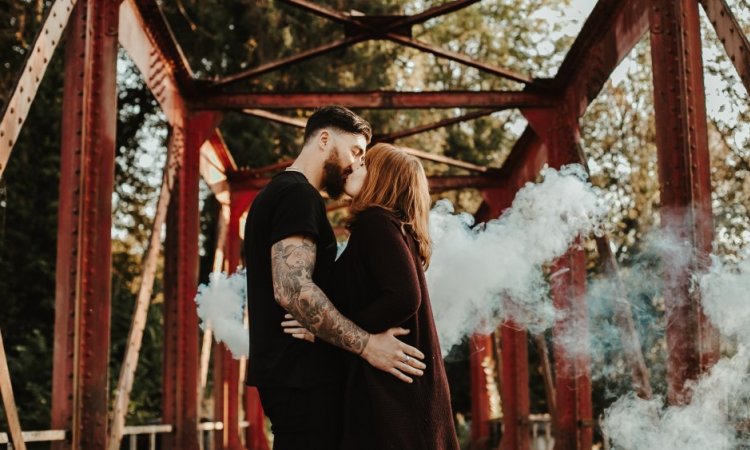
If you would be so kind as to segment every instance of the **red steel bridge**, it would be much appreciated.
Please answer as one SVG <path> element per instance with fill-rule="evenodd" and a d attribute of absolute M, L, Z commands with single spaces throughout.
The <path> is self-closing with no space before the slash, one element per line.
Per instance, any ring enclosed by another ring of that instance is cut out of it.
<path fill-rule="evenodd" d="M 407 17 L 351 15 L 304 0 L 278 0 L 340 24 L 347 30 L 344 38 L 213 81 L 197 80 L 155 0 L 55 0 L 18 79 L 0 122 L 0 174 L 13 168 L 11 153 L 48 63 L 64 33 L 66 37 L 56 280 L 56 295 L 51 426 L 53 449 L 118 449 L 120 443 L 160 249 L 161 230 L 166 223 L 162 448 L 190 450 L 199 449 L 198 399 L 212 354 L 214 373 L 214 449 L 268 449 L 257 392 L 239 383 L 248 361 L 234 361 L 224 346 L 212 345 L 209 331 L 201 342 L 195 305 L 198 267 L 198 186 L 202 175 L 222 206 L 214 269 L 231 270 L 239 265 L 240 218 L 273 172 L 286 164 L 239 170 L 218 129 L 224 112 L 237 111 L 300 128 L 304 122 L 277 114 L 274 109 L 313 108 L 330 103 L 364 109 L 465 108 L 469 114 L 377 137 L 387 142 L 514 107 L 521 112 L 529 124 L 499 171 L 409 148 L 417 156 L 470 170 L 473 175 L 431 178 L 432 191 L 478 188 L 484 200 L 477 219 L 497 217 L 524 183 L 535 178 L 544 164 L 554 167 L 585 160 L 579 144 L 579 120 L 617 65 L 646 33 L 650 33 L 663 225 L 673 227 L 698 250 L 690 262 L 666 276 L 668 397 L 673 405 L 688 401 L 684 385 L 718 360 L 718 337 L 701 312 L 700 302 L 690 298 L 688 269 L 704 266 L 712 245 L 711 188 L 698 8 L 704 8 L 746 88 L 750 89 L 750 45 L 725 0 L 599 0 L 553 79 L 538 79 L 440 48 L 412 37 L 410 27 L 474 4 L 480 0 L 452 0 Z M 110 257 L 116 121 L 116 66 L 118 43 L 136 64 L 170 124 L 168 157 L 148 251 L 144 257 L 142 281 L 114 403 L 108 393 L 110 307 Z M 241 82 L 370 39 L 384 39 L 524 84 L 520 91 L 360 92 L 242 92 Z M 528 450 L 530 436 L 527 333 L 511 324 L 500 324 L 494 336 L 475 335 L 472 339 L 478 350 L 471 356 L 472 441 L 475 448 L 485 448 L 490 429 L 487 365 L 496 367 L 503 407 L 501 449 Z M 563 348 L 552 348 L 550 358 L 544 341 L 536 341 L 543 354 L 546 393 L 554 430 L 556 450 L 591 449 L 594 423 L 592 415 L 590 362 L 583 354 L 568 355 Z M 584 300 L 586 267 L 583 250 L 572 249 L 555 263 L 555 269 L 569 269 L 552 284 L 553 303 L 571 313 L 554 327 L 554 334 L 575 333 L 585 342 L 588 326 Z M 649 379 L 627 300 L 619 299 L 616 317 L 638 395 L 651 396 Z M 0 378 L 12 443 L 24 449 L 4 355 L 1 351 Z M 615 274 L 618 269 L 606 236 L 598 238 L 599 262 Z M 552 370 L 564 364 L 574 367 L 574 371 Z M 689 211 L 675 220 L 674 210 Z"/>

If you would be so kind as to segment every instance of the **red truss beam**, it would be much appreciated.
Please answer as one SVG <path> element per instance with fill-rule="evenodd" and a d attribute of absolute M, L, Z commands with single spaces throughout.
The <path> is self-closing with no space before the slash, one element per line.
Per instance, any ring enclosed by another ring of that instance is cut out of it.
<path fill-rule="evenodd" d="M 512 71 L 479 61 L 464 55 L 449 51 L 415 39 L 407 37 L 400 33 L 389 31 L 397 27 L 392 26 L 384 30 L 354 16 L 348 15 L 305 0 L 280 0 L 283 2 L 328 19 L 342 23 L 351 28 L 359 28 L 365 33 L 370 32 L 377 38 L 383 37 L 394 42 L 426 52 L 476 68 L 482 71 L 506 78 L 517 82 L 529 84 L 534 81 L 530 78 Z"/>
<path fill-rule="evenodd" d="M 603 0 L 598 2 L 583 27 L 552 83 L 556 88 L 564 89 L 564 98 L 572 108 L 571 112 L 579 118 L 583 115 L 591 100 L 597 96 L 613 71 L 639 41 L 648 29 L 648 2 L 644 0 Z"/>
<path fill-rule="evenodd" d="M 373 136 L 373 142 L 391 142 L 418 134 L 475 119 L 489 115 L 497 110 L 492 109 L 483 109 L 474 111 L 458 116 L 441 120 L 436 122 L 422 125 L 399 131 Z"/>
<path fill-rule="evenodd" d="M 227 146 L 219 129 L 217 128 L 211 135 L 208 140 L 213 147 L 214 151 L 221 163 L 226 173 L 232 173 L 237 171 L 237 166 Z"/>
<path fill-rule="evenodd" d="M 163 61 L 167 62 L 181 92 L 186 95 L 194 89 L 194 76 L 187 60 L 158 4 L 155 0 L 124 0 L 135 8 L 140 16 L 143 29 L 158 51 Z"/>
<path fill-rule="evenodd" d="M 327 53 L 348 47 L 360 42 L 375 38 L 379 34 L 391 31 L 402 34 L 405 28 L 409 28 L 415 24 L 422 23 L 430 19 L 456 11 L 479 1 L 480 0 L 457 0 L 426 10 L 421 13 L 398 20 L 392 20 L 375 30 L 368 29 L 358 34 L 349 36 L 294 55 L 261 65 L 218 80 L 215 85 L 220 86 L 234 83 L 241 80 L 251 78 L 295 64 Z M 333 11 L 333 17 L 327 17 L 336 21 L 341 16 L 342 20 L 338 20 L 347 26 L 349 16 Z M 317 5 L 311 4 L 312 12 L 321 15 L 332 11 L 322 9 Z M 362 27 L 356 24 L 349 26 L 349 33 L 352 28 L 358 30 Z"/>
<path fill-rule="evenodd" d="M 750 43 L 741 26 L 729 7 L 725 0 L 699 0 L 702 6 L 712 24 L 730 59 L 733 63 L 747 91 L 750 92 Z"/>
<path fill-rule="evenodd" d="M 562 97 L 576 117 L 582 116 L 592 99 L 596 97 L 613 71 L 638 42 L 648 29 L 648 2 L 644 0 L 599 0 L 568 53 L 551 85 L 554 89 L 563 91 Z M 526 130 L 501 170 L 508 182 L 515 186 L 522 186 L 525 180 L 533 180 L 547 159 L 547 150 L 531 128 L 527 126 Z M 523 168 L 523 173 L 517 170 Z"/>
<path fill-rule="evenodd" d="M 697 2 L 688 0 L 654 0 L 650 9 L 651 36 L 656 122 L 656 135 L 660 185 L 662 227 L 668 232 L 676 235 L 677 242 L 689 242 L 689 254 L 687 263 L 671 265 L 665 269 L 665 289 L 668 396 L 668 401 L 673 404 L 682 404 L 690 400 L 690 390 L 685 388 L 687 381 L 696 379 L 717 361 L 719 353 L 719 341 L 717 333 L 703 313 L 699 293 L 691 291 L 691 273 L 707 270 L 713 239 L 713 219 L 711 205 L 711 185 L 701 47 L 699 10 Z"/>
<path fill-rule="evenodd" d="M 417 92 L 372 91 L 368 92 L 329 92 L 307 93 L 228 93 L 210 94 L 196 99 L 191 105 L 194 109 L 205 110 L 258 108 L 267 109 L 306 109 L 315 108 L 328 104 L 336 104 L 359 109 L 413 109 L 436 108 L 491 108 L 496 110 L 518 108 L 552 108 L 554 102 L 549 96 L 531 92 L 509 91 L 463 91 Z"/>
<path fill-rule="evenodd" d="M 212 112 L 187 116 L 184 130 L 174 130 L 183 134 L 184 140 L 182 148 L 177 147 L 179 143 L 175 142 L 177 153 L 182 161 L 177 170 L 176 182 L 167 215 L 167 238 L 165 244 L 165 322 L 163 387 L 163 421 L 174 425 L 175 432 L 165 439 L 165 449 L 198 450 L 198 320 L 194 300 L 197 288 L 199 227 L 197 210 L 198 206 L 198 188 L 200 148 L 215 128 L 216 116 Z"/>
<path fill-rule="evenodd" d="M 76 0 L 56 0 L 48 12 L 42 27 L 29 50 L 22 69 L 11 94 L 9 101 L 5 104 L 0 122 L 0 179 L 7 165 L 10 155 L 22 128 L 47 67 L 61 38 L 75 4 Z"/>
<path fill-rule="evenodd" d="M 67 36 L 64 91 L 56 279 L 55 320 L 55 345 L 53 358 L 52 427 L 71 431 L 66 441 L 53 444 L 53 449 L 106 449 L 107 423 L 109 399 L 108 372 L 110 336 L 111 232 L 111 197 L 114 185 L 115 132 L 117 117 L 116 75 L 118 3 L 113 1 L 80 0 L 74 9 Z"/>
<path fill-rule="evenodd" d="M 528 355 L 528 341 L 527 332 L 511 322 L 500 324 L 495 334 L 500 336 L 500 358 L 501 380 L 500 391 L 502 402 L 502 419 L 504 429 L 500 449 L 505 450 L 529 450 L 531 434 L 528 425 L 528 420 L 530 412 L 530 401 Z M 511 206 L 516 190 L 503 190 L 493 189 L 481 191 L 484 203 L 476 215 L 478 221 L 483 222 L 498 218 L 504 210 Z"/>
<path fill-rule="evenodd" d="M 187 88 L 191 84 L 192 74 L 179 49 L 163 23 L 158 7 L 133 0 L 124 0 L 120 7 L 119 41 L 142 75 L 149 89 L 157 100 L 169 123 L 173 126 L 182 127 L 186 108 L 179 90 Z"/>
<path fill-rule="evenodd" d="M 299 128 L 305 128 L 306 120 L 290 117 L 260 109 L 243 109 L 242 112 L 247 115 L 268 120 L 269 121 L 285 125 L 287 125 Z"/>

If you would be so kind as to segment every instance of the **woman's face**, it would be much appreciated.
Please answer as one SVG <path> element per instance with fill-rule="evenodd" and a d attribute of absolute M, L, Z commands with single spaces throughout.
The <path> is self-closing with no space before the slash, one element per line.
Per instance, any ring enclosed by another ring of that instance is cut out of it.
<path fill-rule="evenodd" d="M 363 187 L 364 181 L 367 175 L 367 170 L 363 161 L 352 164 L 352 173 L 347 176 L 344 188 L 344 192 L 348 195 L 353 198 L 357 196 Z"/>

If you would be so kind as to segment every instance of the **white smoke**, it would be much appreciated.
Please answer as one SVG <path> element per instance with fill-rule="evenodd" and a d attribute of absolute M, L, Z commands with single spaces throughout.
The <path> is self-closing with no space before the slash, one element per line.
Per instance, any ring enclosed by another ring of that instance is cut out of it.
<path fill-rule="evenodd" d="M 738 345 L 736 354 L 731 357 L 724 357 L 703 377 L 692 385 L 692 398 L 689 404 L 678 406 L 664 406 L 663 398 L 644 400 L 631 395 L 619 399 L 606 411 L 603 423 L 603 429 L 616 449 L 629 450 L 702 450 L 709 449 L 716 450 L 748 448 L 750 441 L 738 435 L 737 425 L 750 419 L 750 384 L 747 371 L 750 367 L 750 259 L 735 267 L 724 266 L 716 257 L 711 271 L 698 279 L 696 284 L 701 288 L 702 303 L 705 313 L 722 334 L 737 341 Z"/>
<path fill-rule="evenodd" d="M 224 273 L 211 273 L 208 285 L 200 285 L 195 299 L 201 328 L 205 330 L 207 326 L 211 328 L 217 342 L 224 342 L 235 358 L 247 357 L 249 353 L 249 336 L 248 331 L 244 324 L 244 311 L 246 299 L 246 274 L 244 269 L 228 276 Z"/>
<path fill-rule="evenodd" d="M 518 325 L 536 333 L 542 332 L 554 323 L 556 313 L 548 295 L 548 286 L 543 275 L 543 265 L 564 254 L 577 237 L 598 231 L 606 211 L 595 190 L 586 180 L 585 170 L 579 165 L 570 165 L 559 170 L 546 169 L 541 172 L 545 180 L 538 184 L 529 183 L 518 192 L 510 208 L 498 219 L 473 228 L 474 218 L 467 214 L 455 214 L 451 202 L 440 200 L 430 214 L 430 233 L 433 240 L 433 252 L 427 278 L 437 328 L 444 355 L 466 335 L 484 328 L 491 329 L 502 320 L 511 319 Z"/>

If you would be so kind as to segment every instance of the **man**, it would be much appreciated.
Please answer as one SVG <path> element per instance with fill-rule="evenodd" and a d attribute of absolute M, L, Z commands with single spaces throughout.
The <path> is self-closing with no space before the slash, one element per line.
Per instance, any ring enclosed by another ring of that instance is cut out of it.
<path fill-rule="evenodd" d="M 333 265 L 337 248 L 334 233 L 327 219 L 325 205 L 318 191 L 323 188 L 332 199 L 341 196 L 346 177 L 362 162 L 372 130 L 365 120 L 343 107 L 329 106 L 317 110 L 307 122 L 302 152 L 287 170 L 275 176 L 254 201 L 246 221 L 245 240 L 250 320 L 250 348 L 247 384 L 258 387 L 261 402 L 272 423 L 275 450 L 335 450 L 338 436 L 341 376 L 340 349 L 359 355 L 374 367 L 388 372 L 405 382 L 412 382 L 411 376 L 421 376 L 425 365 L 419 360 L 425 357 L 420 351 L 401 342 L 396 336 L 407 334 L 408 330 L 392 329 L 380 335 L 370 335 L 340 313 L 323 291 Z M 310 343 L 284 334 L 281 323 L 287 313 L 325 342 Z"/>

